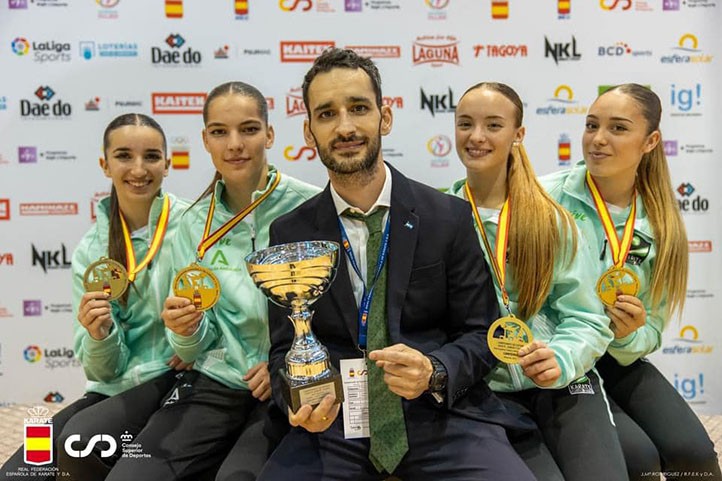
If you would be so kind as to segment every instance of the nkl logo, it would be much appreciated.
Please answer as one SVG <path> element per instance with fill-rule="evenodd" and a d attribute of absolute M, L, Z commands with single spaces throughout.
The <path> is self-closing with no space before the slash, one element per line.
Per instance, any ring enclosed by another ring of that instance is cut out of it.
<path fill-rule="evenodd" d="M 55 92 L 50 86 L 39 86 L 34 93 L 37 98 L 45 103 L 39 103 L 24 99 L 20 99 L 20 114 L 22 118 L 28 117 L 41 118 L 54 117 L 58 118 L 69 117 L 72 113 L 72 108 L 70 104 L 59 99 L 51 104 L 47 102 L 55 96 Z"/>
<path fill-rule="evenodd" d="M 697 83 L 693 88 L 677 89 L 676 84 L 671 84 L 670 93 L 670 98 L 671 106 L 682 112 L 690 112 L 694 106 L 701 106 L 701 101 L 702 93 L 701 84 Z"/>
<path fill-rule="evenodd" d="M 572 35 L 572 41 L 567 43 L 551 43 L 545 35 L 545 58 L 552 57 L 556 65 L 561 61 L 577 61 L 581 59 L 581 54 L 577 50 L 576 38 Z"/>
<path fill-rule="evenodd" d="M 48 269 L 70 269 L 71 263 L 68 257 L 65 245 L 61 243 L 61 249 L 54 251 L 38 251 L 32 243 L 32 266 L 40 265 L 46 274 Z"/>
<path fill-rule="evenodd" d="M 308 161 L 314 160 L 316 158 L 317 154 L 316 150 L 312 148 L 307 146 L 303 146 L 296 150 L 293 145 L 288 145 L 284 150 L 284 156 L 287 160 L 292 161 L 297 161 L 303 157 Z"/>
<path fill-rule="evenodd" d="M 178 65 L 193 66 L 200 64 L 202 60 L 202 55 L 200 51 L 196 51 L 189 47 L 182 51 L 180 50 L 187 41 L 179 34 L 170 34 L 164 41 L 172 50 L 163 49 L 159 47 L 151 47 L 151 60 L 153 65 L 171 65 L 176 66 Z"/>
<path fill-rule="evenodd" d="M 435 94 L 427 95 L 423 88 L 420 88 L 421 102 L 420 106 L 421 110 L 426 110 L 428 109 L 433 118 L 436 113 L 452 113 L 456 110 L 456 105 L 454 102 L 454 95 L 452 90 L 449 86 L 448 93 L 443 95 Z"/>
<path fill-rule="evenodd" d="M 692 195 L 697 191 L 691 183 L 683 183 L 678 186 L 677 191 L 682 198 L 678 200 L 679 207 L 682 212 L 685 213 L 691 212 L 696 213 L 706 212 L 709 208 L 709 203 L 708 199 L 704 198 L 697 194 L 693 199 Z"/>

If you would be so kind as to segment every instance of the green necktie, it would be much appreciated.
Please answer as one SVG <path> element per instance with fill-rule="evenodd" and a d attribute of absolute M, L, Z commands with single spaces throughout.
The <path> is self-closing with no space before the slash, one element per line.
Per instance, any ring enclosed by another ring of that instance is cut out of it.
<path fill-rule="evenodd" d="M 392 474 L 408 450 L 408 442 L 401 398 L 389 390 L 385 382 L 383 369 L 377 368 L 373 362 L 368 363 L 368 381 L 370 432 L 370 447 L 369 458 L 380 473 L 384 470 Z M 371 351 L 384 348 L 390 345 L 386 319 L 386 284 L 387 262 L 381 271 L 376 283 L 368 317 L 367 350 Z M 386 208 L 380 208 L 368 216 L 360 216 L 352 214 L 347 216 L 361 219 L 366 223 L 369 233 L 366 249 L 367 265 L 367 288 L 372 284 L 383 236 L 382 223 Z"/>

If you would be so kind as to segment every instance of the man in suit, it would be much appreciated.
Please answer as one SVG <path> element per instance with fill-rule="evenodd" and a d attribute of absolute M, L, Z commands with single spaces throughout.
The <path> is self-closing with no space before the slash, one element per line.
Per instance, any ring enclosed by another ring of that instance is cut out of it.
<path fill-rule="evenodd" d="M 528 480 L 535 479 L 509 444 L 503 426 L 518 426 L 483 381 L 494 362 L 486 343 L 487 328 L 499 315 L 494 288 L 480 249 L 467 203 L 409 179 L 382 160 L 381 137 L 392 131 L 392 109 L 382 105 L 379 74 L 374 64 L 349 50 L 330 49 L 317 58 L 304 80 L 303 93 L 308 115 L 303 127 L 306 144 L 317 149 L 331 180 L 323 192 L 271 224 L 269 245 L 308 240 L 333 240 L 342 245 L 336 278 L 328 291 L 314 305 L 313 331 L 329 351 L 332 364 L 343 371 L 344 362 L 365 363 L 368 370 L 368 398 L 355 403 L 357 417 L 368 416 L 370 436 L 350 433 L 333 395 L 327 395 L 317 406 L 303 405 L 294 413 L 288 408 L 282 393 L 284 385 L 278 369 L 285 369 L 284 359 L 295 334 L 284 310 L 272 305 L 269 319 L 271 341 L 270 366 L 275 404 L 287 413 L 292 428 L 267 463 L 259 480 L 384 479 L 390 474 L 412 480 Z"/>

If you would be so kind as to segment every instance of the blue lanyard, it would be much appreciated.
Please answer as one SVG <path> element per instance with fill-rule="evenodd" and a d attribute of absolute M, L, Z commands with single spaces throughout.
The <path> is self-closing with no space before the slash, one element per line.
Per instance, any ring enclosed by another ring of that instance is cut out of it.
<path fill-rule="evenodd" d="M 387 258 L 390 233 L 390 213 L 385 225 L 379 253 L 376 264 L 375 273 L 369 287 L 368 283 L 363 282 L 363 278 L 352 250 L 350 242 L 340 217 L 338 220 L 342 238 L 342 243 L 353 269 L 358 277 L 362 282 L 364 287 L 362 299 L 359 308 L 358 324 L 359 324 L 358 334 L 359 340 L 359 349 L 365 350 L 367 342 L 367 331 L 368 327 L 367 322 L 376 283 Z"/>

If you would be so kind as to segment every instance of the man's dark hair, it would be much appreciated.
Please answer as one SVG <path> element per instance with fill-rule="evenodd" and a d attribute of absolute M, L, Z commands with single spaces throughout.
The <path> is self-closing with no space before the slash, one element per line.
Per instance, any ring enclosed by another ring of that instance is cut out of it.
<path fill-rule="evenodd" d="M 337 68 L 344 68 L 353 70 L 358 69 L 362 69 L 369 77 L 375 94 L 376 106 L 380 109 L 382 105 L 381 80 L 379 72 L 376 66 L 370 58 L 361 57 L 355 52 L 348 49 L 331 48 L 326 50 L 319 56 L 315 60 L 310 70 L 306 74 L 302 86 L 303 99 L 307 110 L 310 114 L 310 108 L 308 96 L 308 90 L 311 83 L 316 76 L 320 73 L 325 73 Z"/>

